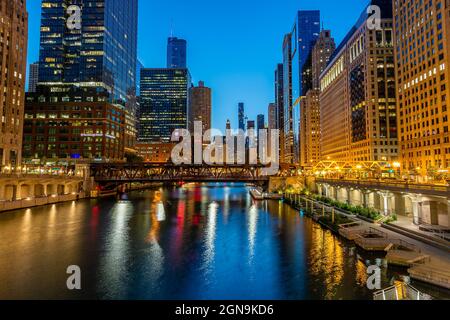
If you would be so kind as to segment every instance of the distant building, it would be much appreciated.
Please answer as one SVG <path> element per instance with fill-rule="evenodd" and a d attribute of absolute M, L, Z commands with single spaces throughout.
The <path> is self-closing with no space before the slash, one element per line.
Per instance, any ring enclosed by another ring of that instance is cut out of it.
<path fill-rule="evenodd" d="M 259 131 L 264 129 L 266 128 L 265 119 L 265 115 L 263 114 L 261 114 L 257 116 L 257 131 L 259 134 Z"/>
<path fill-rule="evenodd" d="M 162 68 L 156 68 L 152 69 L 141 69 L 141 93 L 140 102 L 139 125 L 138 141 L 149 143 L 170 143 L 172 134 L 176 129 L 188 129 L 188 123 L 189 90 L 191 86 L 191 78 L 188 69 Z"/>
<path fill-rule="evenodd" d="M 140 60 L 137 60 L 136 67 L 136 96 L 139 97 L 140 97 L 140 80 L 141 70 L 144 69 L 144 66 Z"/>
<path fill-rule="evenodd" d="M 211 118 L 212 116 L 212 90 L 204 85 L 204 81 L 200 81 L 197 87 L 190 87 L 189 116 L 189 128 L 191 135 L 194 131 L 194 123 L 201 120 L 202 124 L 203 133 L 212 128 Z"/>
<path fill-rule="evenodd" d="M 245 127 L 246 123 L 245 116 L 245 108 L 244 103 L 239 103 L 238 106 L 238 114 L 239 130 L 241 130 L 245 132 L 246 128 Z"/>
<path fill-rule="evenodd" d="M 247 131 L 252 130 L 250 129 L 256 130 L 255 121 L 251 120 L 249 121 L 247 121 Z"/>
<path fill-rule="evenodd" d="M 284 136 L 284 74 L 283 76 L 284 64 L 278 64 L 275 73 L 275 99 L 276 111 L 277 129 L 279 129 L 280 138 L 279 143 L 279 148 L 280 152 L 279 156 L 281 161 L 284 162 L 285 139 Z"/>
<path fill-rule="evenodd" d="M 36 62 L 29 65 L 29 77 L 28 88 L 28 92 L 32 92 L 32 93 L 36 92 L 37 82 L 38 84 L 39 66 L 39 62 Z"/>
<path fill-rule="evenodd" d="M 292 64 L 292 36 L 290 33 L 285 35 L 283 43 L 283 107 L 282 128 L 280 128 L 283 132 L 284 144 L 279 147 L 283 149 L 282 151 L 283 157 L 280 161 L 287 164 L 292 164 L 294 159 L 294 151 L 293 128 L 292 96 L 292 77 L 293 73 Z"/>
<path fill-rule="evenodd" d="M 268 107 L 268 127 L 270 130 L 274 130 L 278 128 L 276 115 L 277 116 L 276 112 L 277 108 L 275 103 L 270 103 Z"/>
<path fill-rule="evenodd" d="M 136 146 L 138 156 L 142 158 L 146 163 L 166 163 L 171 161 L 171 155 L 172 151 L 176 144 L 174 143 L 137 143 Z"/>
<path fill-rule="evenodd" d="M 231 121 L 228 119 L 226 123 L 226 130 L 231 130 L 232 129 L 231 126 Z"/>
<path fill-rule="evenodd" d="M 177 69 L 182 68 L 187 68 L 187 40 L 181 39 L 174 37 L 168 38 L 167 51 L 167 68 L 175 68 Z"/>
<path fill-rule="evenodd" d="M 287 148 L 290 153 L 288 159 L 290 163 L 296 164 L 300 163 L 300 104 L 301 98 L 305 95 L 307 90 L 311 88 L 312 61 L 311 56 L 311 52 L 320 32 L 320 11 L 316 10 L 302 10 L 297 13 L 293 29 L 291 33 L 291 41 L 290 50 L 292 67 L 291 82 L 291 91 L 292 95 L 289 107 L 291 112 L 286 114 L 291 118 L 290 125 L 291 133 L 287 140 L 288 146 Z"/>
<path fill-rule="evenodd" d="M 303 167 L 310 167 L 321 160 L 320 144 L 321 144 L 320 109 L 319 97 L 320 95 L 320 75 L 325 69 L 335 49 L 335 43 L 329 30 L 322 30 L 310 54 L 311 64 L 309 68 L 310 72 L 308 81 L 307 90 L 304 97 L 302 97 L 300 109 L 301 110 L 300 123 L 300 162 Z"/>
<path fill-rule="evenodd" d="M 28 14 L 26 8 L 26 1 L 8 1 L 2 0 L 0 6 L 0 23 L 1 35 L 0 39 L 1 49 L 0 48 L 1 56 L 0 64 L 1 80 L 0 84 L 1 96 L 0 119 L 0 174 L 6 166 L 10 171 L 15 167 L 20 166 L 22 157 L 22 142 L 24 109 L 26 69 L 28 30 Z"/>

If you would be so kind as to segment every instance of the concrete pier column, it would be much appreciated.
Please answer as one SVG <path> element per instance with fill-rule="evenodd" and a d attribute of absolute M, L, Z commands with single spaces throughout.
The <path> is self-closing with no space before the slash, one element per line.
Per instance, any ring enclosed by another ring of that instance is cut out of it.
<path fill-rule="evenodd" d="M 361 192 L 361 196 L 362 200 L 361 202 L 363 207 L 367 208 L 370 207 L 370 191 L 365 190 Z"/>
<path fill-rule="evenodd" d="M 385 216 L 388 216 L 390 213 L 390 199 L 392 196 L 393 195 L 389 192 L 384 192 L 378 192 L 381 197 L 382 203 L 381 201 L 382 207 L 383 208 L 381 208 Z"/>
<path fill-rule="evenodd" d="M 405 200 L 406 202 L 405 196 L 402 194 L 397 193 L 394 195 L 395 199 L 395 213 L 399 215 L 405 216 L 406 214 L 406 205 Z"/>
<path fill-rule="evenodd" d="M 328 184 L 324 184 L 323 187 L 325 193 L 324 194 L 325 197 L 329 198 L 330 196 L 330 186 Z"/>
<path fill-rule="evenodd" d="M 411 198 L 412 202 L 413 212 L 413 222 L 415 225 L 419 225 L 420 223 L 421 218 L 422 202 L 421 196 L 412 196 Z"/>

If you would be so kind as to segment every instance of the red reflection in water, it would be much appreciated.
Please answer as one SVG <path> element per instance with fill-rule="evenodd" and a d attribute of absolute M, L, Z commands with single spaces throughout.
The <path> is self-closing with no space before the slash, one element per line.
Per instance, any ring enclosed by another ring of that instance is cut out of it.
<path fill-rule="evenodd" d="M 98 206 L 94 206 L 92 209 L 92 213 L 90 223 L 91 227 L 97 227 L 99 222 L 100 208 Z"/>

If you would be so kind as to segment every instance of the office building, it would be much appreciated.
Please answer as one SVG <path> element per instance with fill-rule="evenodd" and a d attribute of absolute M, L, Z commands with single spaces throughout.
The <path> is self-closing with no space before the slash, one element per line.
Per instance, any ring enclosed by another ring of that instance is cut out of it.
<path fill-rule="evenodd" d="M 259 131 L 264 129 L 266 128 L 265 119 L 265 115 L 263 114 L 261 114 L 257 116 L 257 130 L 259 134 Z"/>
<path fill-rule="evenodd" d="M 325 69 L 335 49 L 335 43 L 329 30 L 322 30 L 313 48 L 309 57 L 311 63 L 309 69 L 307 90 L 301 101 L 300 112 L 301 110 L 300 135 L 300 162 L 303 167 L 310 167 L 317 163 L 321 160 L 320 144 L 321 144 L 320 109 L 320 102 L 319 98 L 320 94 L 320 75 Z"/>
<path fill-rule="evenodd" d="M 171 141 L 172 133 L 177 129 L 188 129 L 188 120 L 189 92 L 191 85 L 191 78 L 188 69 L 162 68 L 155 68 L 151 69 L 142 69 L 141 74 L 141 88 L 138 142 L 157 143 L 167 143 Z"/>
<path fill-rule="evenodd" d="M 394 1 L 394 29 L 397 90 L 399 126 L 399 148 L 401 167 L 404 174 L 431 178 L 440 173 L 450 171 L 450 140 L 449 125 L 450 69 L 450 2 L 445 0 L 425 1 L 412 0 L 407 2 L 399 1 Z"/>
<path fill-rule="evenodd" d="M 46 0 L 42 2 L 39 65 L 39 85 L 58 87 L 76 86 L 81 88 L 96 87 L 98 91 L 106 91 L 110 102 L 116 103 L 125 102 L 130 92 L 135 92 L 136 78 L 138 0 Z M 69 22 L 66 10 L 69 5 L 79 5 L 81 10 L 81 19 L 80 26 L 67 27 Z"/>
<path fill-rule="evenodd" d="M 183 68 L 187 68 L 187 41 L 185 40 L 174 37 L 169 37 L 167 47 L 167 68 L 174 68 L 178 69 Z"/>
<path fill-rule="evenodd" d="M 189 92 L 190 96 L 189 103 L 189 129 L 192 135 L 194 131 L 194 123 L 201 120 L 203 133 L 212 128 L 211 118 L 212 116 L 212 89 L 205 86 L 203 81 L 200 81 L 197 87 L 191 87 Z"/>
<path fill-rule="evenodd" d="M 271 131 L 272 130 L 278 129 L 277 120 L 277 116 L 276 109 L 277 111 L 276 104 L 274 103 L 270 103 L 268 107 L 268 127 Z"/>
<path fill-rule="evenodd" d="M 284 157 L 280 160 L 287 164 L 292 164 L 294 156 L 293 126 L 292 105 L 292 76 L 293 72 L 292 67 L 292 45 L 291 41 L 292 37 L 290 33 L 285 35 L 283 43 L 283 113 L 283 117 L 282 128 L 284 139 L 284 144 L 279 147 L 283 149 L 282 153 Z"/>
<path fill-rule="evenodd" d="M 24 132 L 24 141 L 23 152 L 27 163 L 49 165 L 56 163 L 74 164 L 81 159 L 96 160 L 122 160 L 125 155 L 125 110 L 121 105 L 108 103 L 106 93 L 98 95 L 86 91 L 85 96 L 79 96 L 79 92 L 50 93 L 50 88 L 43 87 L 40 95 L 35 94 L 27 95 Z"/>
<path fill-rule="evenodd" d="M 277 129 L 279 129 L 279 151 L 280 149 L 279 155 L 279 159 L 284 163 L 284 145 L 285 147 L 284 129 L 284 74 L 283 76 L 284 65 L 281 63 L 277 65 L 275 72 L 275 97 L 276 113 Z"/>
<path fill-rule="evenodd" d="M 3 169 L 14 170 L 21 164 L 22 154 L 21 149 L 22 143 L 24 108 L 26 71 L 28 28 L 28 15 L 26 7 L 26 1 L 19 1 L 1 0 L 0 4 L 0 20 L 1 38 L 0 36 L 1 53 L 0 68 L 1 76 L 0 89 L 2 93 L 0 99 L 1 106 L 0 109 L 0 173 Z"/>
<path fill-rule="evenodd" d="M 380 28 L 372 28 L 369 22 L 370 16 L 365 7 L 358 21 L 351 29 L 333 55 L 332 59 L 322 74 L 320 80 L 321 84 L 320 93 L 320 107 L 322 143 L 321 147 L 322 159 L 326 160 L 359 162 L 368 161 L 396 161 L 398 154 L 396 97 L 392 10 L 392 0 L 371 0 L 370 5 L 378 5 L 381 10 Z"/>
<path fill-rule="evenodd" d="M 136 133 L 135 126 L 137 108 L 136 91 L 137 28 L 138 0 L 85 0 L 81 1 L 55 0 L 42 1 L 38 85 L 35 93 L 28 93 L 26 101 L 26 117 L 24 141 L 24 152 L 27 156 L 27 162 L 38 162 L 48 164 L 63 161 L 71 165 L 80 159 L 89 160 L 123 160 L 126 150 L 132 152 Z M 72 24 L 66 11 L 69 5 L 80 5 L 81 19 L 80 24 Z"/>
<path fill-rule="evenodd" d="M 243 104 L 242 102 L 238 104 L 238 118 L 239 130 L 241 130 L 245 132 L 246 129 L 245 124 L 246 126 L 245 113 L 245 109 L 244 102 Z"/>
<path fill-rule="evenodd" d="M 36 62 L 29 65 L 28 88 L 27 92 L 32 92 L 32 93 L 36 92 L 36 89 L 38 81 L 39 68 L 39 64 L 40 63 Z"/>

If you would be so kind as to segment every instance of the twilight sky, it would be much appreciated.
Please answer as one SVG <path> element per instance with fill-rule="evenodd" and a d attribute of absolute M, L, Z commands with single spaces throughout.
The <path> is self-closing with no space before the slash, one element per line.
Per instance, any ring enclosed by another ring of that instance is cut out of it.
<path fill-rule="evenodd" d="M 276 65 L 282 58 L 281 51 L 283 36 L 292 29 L 296 10 L 320 9 L 325 29 L 330 29 L 338 44 L 356 21 L 368 0 L 259 0 L 176 0 L 169 1 L 153 0 L 140 0 L 139 15 L 139 46 L 138 55 L 145 67 L 165 67 L 167 38 L 173 25 L 174 35 L 188 40 L 188 64 L 195 83 L 202 79 L 213 91 L 213 127 L 224 130 L 226 120 L 230 118 L 233 127 L 237 127 L 237 103 L 243 101 L 246 105 L 246 113 L 250 119 L 256 119 L 256 115 L 260 113 L 267 114 L 267 105 L 274 100 L 274 72 Z M 40 0 L 28 0 L 29 20 L 29 39 L 28 62 L 38 61 L 40 13 Z"/>

